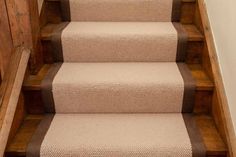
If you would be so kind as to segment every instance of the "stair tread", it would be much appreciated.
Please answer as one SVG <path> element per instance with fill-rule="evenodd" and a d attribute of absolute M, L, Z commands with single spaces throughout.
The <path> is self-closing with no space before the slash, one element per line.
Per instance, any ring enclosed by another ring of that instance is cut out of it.
<path fill-rule="evenodd" d="M 194 83 L 193 79 L 185 80 L 184 76 L 192 76 L 188 69 L 186 65 L 187 64 L 171 62 L 118 62 L 114 63 L 110 62 L 104 63 L 63 63 L 53 80 L 52 86 L 53 88 L 53 95 L 55 107 L 57 113 L 135 113 L 168 113 L 173 112 L 177 113 L 182 111 L 187 112 L 191 112 L 191 109 L 185 110 L 183 95 L 186 89 L 185 83 L 190 84 L 189 88 L 194 91 Z M 189 95 L 190 102 L 188 102 L 188 107 L 193 105 L 194 96 Z M 56 65 L 51 69 L 56 69 Z"/>
<path fill-rule="evenodd" d="M 207 156 L 226 156 L 227 149 L 218 132 L 212 118 L 206 115 L 196 115 L 195 118 L 201 134 L 205 145 L 207 150 Z M 6 152 L 7 155 L 16 156 L 25 156 L 27 146 L 32 136 L 40 122 L 43 117 L 43 115 L 30 115 L 25 118 L 25 119 L 21 127 L 18 131 L 15 137 L 12 141 L 8 146 Z"/>
<path fill-rule="evenodd" d="M 70 18 L 66 18 L 66 20 L 77 21 L 131 21 L 172 21 L 172 5 L 174 9 L 175 6 L 172 0 L 165 1 L 159 0 L 153 0 L 145 1 L 141 0 L 131 1 L 125 1 L 119 0 L 111 1 L 113 0 L 108 1 L 104 1 L 96 2 L 98 1 L 74 0 L 70 0 Z M 195 3 L 195 0 L 182 0 L 182 3 Z M 58 0 L 46 0 L 49 2 L 58 2 Z M 67 8 L 66 5 L 62 7 L 62 11 Z M 85 8 L 90 8 L 89 11 Z M 179 19 L 174 19 L 177 20 Z"/>
<path fill-rule="evenodd" d="M 153 61 L 166 62 L 172 62 L 179 61 L 184 59 L 184 51 L 181 51 L 181 44 L 176 41 L 180 40 L 181 32 L 180 24 L 174 24 L 174 25 L 170 22 L 70 22 L 63 31 L 61 37 L 61 41 L 63 57 L 64 62 L 135 62 Z"/>
<path fill-rule="evenodd" d="M 210 78 L 209 78 L 207 74 L 204 70 L 200 64 L 188 64 L 188 68 L 189 66 L 191 73 L 192 71 L 192 74 L 196 81 L 197 90 L 201 90 L 202 91 L 206 90 L 207 91 L 209 90 L 210 91 L 214 89 L 214 84 Z"/>
<path fill-rule="evenodd" d="M 125 156 L 127 154 L 136 156 L 140 155 L 145 156 L 148 154 L 156 155 L 173 153 L 174 154 L 183 153 L 183 156 L 192 154 L 191 145 L 189 138 L 188 130 L 190 126 L 185 124 L 192 122 L 192 115 L 188 114 L 184 115 L 180 113 L 170 113 L 166 114 L 59 114 L 51 115 L 53 114 L 46 115 L 42 122 L 42 126 L 52 119 L 50 126 L 41 146 L 41 152 L 49 155 L 52 151 L 54 156 L 65 156 L 69 153 L 76 154 L 84 154 L 91 153 L 95 156 L 109 156 L 109 154 L 115 156 L 121 153 Z M 36 136 L 41 134 L 43 127 L 35 133 Z M 197 131 L 194 135 L 198 137 Z M 56 150 L 65 150 L 63 151 L 54 151 Z M 35 146 L 33 143 L 31 146 Z"/>
<path fill-rule="evenodd" d="M 213 82 L 210 79 L 204 71 L 200 64 L 195 64 L 193 65 L 189 65 L 191 71 L 193 76 L 196 80 L 197 91 L 198 90 L 213 90 L 214 86 Z M 24 81 L 24 85 L 23 86 L 24 90 L 39 90 L 41 89 L 40 85 L 42 80 L 46 74 L 48 70 L 51 66 L 50 64 L 45 64 L 38 73 L 37 75 L 31 75 Z"/>
<path fill-rule="evenodd" d="M 60 23 L 58 24 L 48 24 L 42 28 L 41 33 L 41 39 L 45 41 L 51 40 L 51 35 L 52 37 L 53 32 L 60 28 L 61 28 L 62 25 L 64 25 L 64 23 Z M 192 25 L 183 25 L 183 26 L 185 29 L 188 35 L 188 40 L 191 41 L 201 41 L 203 40 L 203 36 L 197 28 L 196 26 Z"/>

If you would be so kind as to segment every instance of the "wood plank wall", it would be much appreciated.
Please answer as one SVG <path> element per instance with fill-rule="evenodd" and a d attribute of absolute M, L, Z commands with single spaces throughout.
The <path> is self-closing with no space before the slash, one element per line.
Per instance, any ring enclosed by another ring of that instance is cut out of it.
<path fill-rule="evenodd" d="M 36 74 L 38 70 L 39 70 L 43 63 L 41 49 L 41 44 L 39 38 L 40 34 L 39 19 L 39 15 L 37 5 L 37 0 L 0 0 L 0 42 L 1 40 L 0 49 L 0 69 L 1 75 L 0 80 L 2 80 L 8 66 L 10 62 L 10 58 L 15 50 L 19 47 L 23 46 L 30 50 L 31 50 L 31 55 L 29 67 L 28 71 L 32 74 Z M 19 99 L 9 137 L 9 140 L 11 140 L 20 126 L 23 120 L 25 115 L 24 100 L 22 93 L 21 92 Z M 1 84 L 5 83 L 0 81 Z"/>
<path fill-rule="evenodd" d="M 10 27 L 8 19 L 7 9 L 5 4 L 5 0 L 0 0 L 0 28 L 1 32 L 0 33 L 0 42 L 1 40 L 0 49 L 0 64 L 1 78 L 3 78 L 7 66 L 12 52 L 13 50 L 13 46 L 11 34 Z"/>
<path fill-rule="evenodd" d="M 21 46 L 23 46 L 31 50 L 31 51 L 30 66 L 29 64 L 31 74 L 36 74 L 43 64 L 41 45 L 40 36 L 39 16 L 38 9 L 38 4 L 37 0 L 1 0 L 3 4 L 5 1 L 7 13 L 8 13 L 8 16 L 12 39 L 14 48 Z"/>

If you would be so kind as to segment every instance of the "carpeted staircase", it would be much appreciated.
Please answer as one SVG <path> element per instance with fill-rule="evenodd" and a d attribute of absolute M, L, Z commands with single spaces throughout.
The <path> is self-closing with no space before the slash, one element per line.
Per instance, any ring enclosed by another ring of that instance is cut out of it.
<path fill-rule="evenodd" d="M 51 68 L 41 84 L 45 108 L 48 114 L 42 121 L 32 138 L 27 150 L 27 157 L 60 157 L 72 157 L 78 156 L 85 157 L 158 157 L 206 157 L 206 152 L 192 114 L 194 105 L 195 87 L 196 83 L 184 62 L 186 54 L 187 36 L 184 29 L 179 22 L 181 1 L 177 0 L 61 0 L 64 21 L 68 21 L 53 33 L 52 40 L 54 58 L 56 62 Z"/>

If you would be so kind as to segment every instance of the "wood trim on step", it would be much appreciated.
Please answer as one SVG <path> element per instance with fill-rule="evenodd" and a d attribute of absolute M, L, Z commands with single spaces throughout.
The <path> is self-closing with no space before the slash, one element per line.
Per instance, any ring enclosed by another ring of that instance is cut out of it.
<path fill-rule="evenodd" d="M 182 76 L 184 83 L 184 92 L 182 108 L 182 113 L 192 113 L 194 109 L 195 99 L 196 82 L 192 76 L 192 75 L 189 69 L 185 63 L 177 63 L 177 65 Z"/>
<path fill-rule="evenodd" d="M 0 145 L 0 156 L 3 156 L 7 143 L 11 128 L 14 117 L 16 110 L 17 105 L 20 94 L 23 81 L 25 74 L 26 69 L 27 67 L 30 54 L 30 51 L 26 49 L 22 48 L 18 48 L 12 55 L 11 58 L 11 62 L 8 67 L 8 73 L 4 76 L 3 81 L 1 85 L 0 94 L 1 98 L 0 99 L 0 140 L 1 138 Z"/>
<path fill-rule="evenodd" d="M 68 0 L 61 0 L 60 4 L 61 3 L 62 18 L 62 21 L 67 21 L 67 22 L 71 21 L 71 17 L 70 6 L 70 1 Z"/>
<path fill-rule="evenodd" d="M 225 140 L 227 143 L 229 151 L 229 155 L 232 157 L 236 157 L 236 138 L 231 117 L 230 118 L 230 113 L 227 99 L 222 78 L 222 75 L 220 70 L 219 63 L 217 56 L 216 49 L 209 20 L 207 11 L 204 0 L 198 0 L 198 9 L 199 9 L 205 37 L 206 42 L 210 60 L 210 62 L 212 69 L 213 78 L 215 83 L 215 88 L 216 96 L 214 99 L 219 103 L 217 103 L 213 105 L 218 105 L 219 111 L 216 116 L 213 110 L 213 116 L 217 117 L 221 122 L 218 126 L 218 127 L 222 127 L 222 129 L 218 129 L 225 131 L 221 134 L 224 134 L 226 139 Z"/>
<path fill-rule="evenodd" d="M 196 124 L 196 120 L 195 122 L 193 114 L 183 114 L 183 118 L 187 129 L 192 146 L 192 157 L 206 157 L 206 149 L 204 145 L 203 139 L 201 137 L 200 132 Z"/>
<path fill-rule="evenodd" d="M 176 22 L 180 21 L 181 11 L 181 0 L 173 0 L 172 9 L 172 17 L 171 18 L 172 22 Z"/>
<path fill-rule="evenodd" d="M 65 22 L 61 24 L 60 27 L 59 27 L 55 30 L 54 31 L 52 37 L 51 35 L 51 39 L 53 50 L 53 57 L 55 62 L 62 62 L 64 61 L 63 52 L 62 42 L 61 38 L 63 30 L 64 30 L 69 23 L 70 22 Z"/>
<path fill-rule="evenodd" d="M 54 114 L 47 114 L 49 115 L 45 115 L 43 120 L 40 123 L 34 134 L 31 139 L 29 144 L 28 145 L 26 152 L 26 157 L 40 157 L 40 151 L 42 143 L 47 132 L 49 128 L 54 117 Z"/>
<path fill-rule="evenodd" d="M 53 97 L 52 88 L 52 84 L 55 76 L 59 70 L 62 64 L 63 63 L 55 63 L 54 66 L 53 65 L 51 69 L 50 69 L 42 82 L 41 86 L 42 88 L 42 97 L 45 109 L 46 112 L 49 113 L 55 113 L 55 106 Z"/>
<path fill-rule="evenodd" d="M 188 39 L 188 35 L 183 26 L 182 25 L 182 24 L 174 22 L 173 21 L 173 26 L 174 26 L 177 32 L 178 40 L 177 47 L 176 58 L 176 62 L 184 62 L 186 57 L 187 47 Z"/>

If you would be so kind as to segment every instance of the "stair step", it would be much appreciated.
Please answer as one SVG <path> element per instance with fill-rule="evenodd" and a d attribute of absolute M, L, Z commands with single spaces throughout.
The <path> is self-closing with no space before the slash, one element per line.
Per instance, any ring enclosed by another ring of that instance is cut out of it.
<path fill-rule="evenodd" d="M 171 62 L 134 62 L 128 63 L 61 63 L 59 71 L 56 64 L 54 65 L 47 76 L 51 76 L 54 70 L 58 70 L 57 73 L 53 79 L 45 80 L 42 85 L 43 89 L 42 95 L 45 101 L 46 112 L 49 113 L 56 111 L 56 113 L 168 113 L 193 112 L 195 83 L 186 64 Z M 48 93 L 52 93 L 54 102 L 48 101 Z M 54 103 L 53 110 L 50 104 Z M 48 85 L 50 81 L 50 87 Z"/>
<path fill-rule="evenodd" d="M 213 83 L 207 75 L 200 64 L 188 64 L 189 67 L 192 73 L 192 74 L 196 81 L 196 90 L 199 91 L 211 91 L 214 89 L 214 85 Z M 25 81 L 23 85 L 23 89 L 27 91 L 36 91 L 41 90 L 41 82 L 52 65 L 50 64 L 45 64 L 38 73 L 37 75 L 30 75 Z"/>
<path fill-rule="evenodd" d="M 63 15 L 62 14 L 60 1 L 62 0 L 46 0 L 44 7 L 45 8 L 43 12 L 44 17 L 46 21 L 44 22 L 49 23 L 56 23 L 64 21 L 62 19 Z M 182 0 L 181 13 L 181 20 L 180 18 L 181 23 L 190 24 L 194 23 L 194 19 L 196 3 L 196 0 Z"/>
<path fill-rule="evenodd" d="M 184 61 L 185 51 L 184 47 L 187 45 L 183 31 L 180 23 L 164 22 L 70 22 L 63 31 L 61 35 L 61 42 L 58 43 L 52 40 L 57 47 L 62 46 L 62 52 L 56 50 L 55 54 L 60 62 L 62 57 L 64 62 L 135 62 L 143 62 L 156 61 L 163 62 Z M 58 38 L 55 34 L 52 38 Z"/>
<path fill-rule="evenodd" d="M 117 31 L 110 33 L 109 29 L 113 23 L 106 23 L 108 24 L 101 23 L 96 23 L 93 25 L 85 24 L 92 28 L 85 27 L 82 23 L 77 27 L 74 28 L 80 30 L 73 33 L 73 29 L 67 29 L 67 33 L 63 32 L 62 45 L 62 49 L 60 43 L 55 42 L 51 42 L 52 37 L 54 38 L 53 32 L 61 28 L 65 23 L 59 24 L 49 24 L 44 27 L 41 32 L 41 37 L 44 49 L 44 57 L 45 63 L 53 63 L 55 59 L 57 61 L 61 61 L 64 57 L 64 61 L 107 61 L 158 61 L 175 59 L 179 60 L 183 60 L 183 57 L 173 58 L 176 54 L 182 54 L 177 51 L 174 45 L 167 50 L 162 48 L 165 46 L 157 46 L 160 45 L 165 45 L 166 41 L 171 42 L 174 38 L 175 34 L 168 33 L 168 36 L 174 36 L 166 39 L 167 35 L 165 33 L 165 29 L 159 33 L 159 29 L 154 29 L 162 26 L 158 22 L 156 27 L 152 28 L 152 26 L 157 24 L 153 24 L 149 25 L 148 23 L 144 24 L 142 23 L 135 25 L 135 29 L 130 32 L 123 32 L 128 29 L 122 29 L 121 30 L 122 26 L 128 27 L 132 27 L 132 23 L 122 23 L 120 28 L 115 23 L 112 27 L 113 29 L 115 26 Z M 188 38 L 188 42 L 186 58 L 186 63 L 201 63 L 201 55 L 200 51 L 202 50 L 203 42 L 203 36 L 197 28 L 193 25 L 181 25 L 185 28 Z M 142 35 L 146 40 L 142 41 L 136 40 L 136 35 Z M 92 33 L 95 36 L 101 36 L 101 41 L 95 41 L 95 39 L 91 37 Z M 85 44 L 73 44 L 75 40 L 81 41 L 80 43 L 84 42 Z M 96 25 L 100 26 L 102 24 L 102 26 L 99 30 Z M 119 31 L 120 32 L 118 36 L 114 34 Z M 161 44 L 152 44 L 154 41 Z M 101 28 L 107 27 L 106 31 Z M 147 32 L 147 27 L 151 27 Z M 152 32 L 151 36 L 147 33 Z M 55 49 L 55 43 L 58 44 Z M 63 49 L 63 55 L 60 50 Z M 77 50 L 81 50 L 79 54 Z M 98 43 L 100 44 L 94 44 L 94 42 Z M 71 27 L 76 24 L 72 24 Z M 141 32 L 146 32 L 142 34 Z M 169 53 L 164 53 L 164 51 Z M 94 27 L 95 29 L 91 29 Z"/>
<path fill-rule="evenodd" d="M 182 7 L 177 3 L 175 3 L 171 0 L 164 0 L 166 1 L 158 0 L 153 0 L 145 1 L 141 0 L 131 1 L 119 1 L 115 0 L 105 1 L 97 1 L 75 0 L 69 0 L 60 2 L 63 3 L 61 11 L 63 16 L 64 21 L 122 21 L 154 21 L 159 22 L 178 21 L 180 16 L 178 11 Z M 192 3 L 195 1 L 184 0 L 183 3 Z M 50 2 L 56 2 L 54 1 L 47 1 Z"/>
<path fill-rule="evenodd" d="M 211 156 L 218 157 L 226 157 L 227 155 L 227 149 L 218 132 L 212 118 L 206 115 L 197 115 L 195 116 L 194 116 L 203 139 L 203 141 L 207 150 L 207 157 L 213 157 Z M 42 115 L 30 115 L 25 118 L 25 119 L 21 127 L 18 131 L 15 137 L 9 144 L 6 151 L 6 157 L 25 157 L 26 155 L 26 149 L 30 140 L 41 120 L 44 116 Z"/>
<path fill-rule="evenodd" d="M 203 69 L 200 64 L 195 64 L 193 65 L 188 65 L 190 69 L 192 74 L 196 81 L 196 88 L 195 109 L 194 113 L 209 113 L 211 108 L 211 100 L 214 87 L 214 85 Z M 26 106 L 27 110 L 30 114 L 36 114 L 45 113 L 41 95 L 41 83 L 46 74 L 52 65 L 46 64 L 41 68 L 41 69 L 37 75 L 31 75 L 26 78 L 24 84 L 23 83 L 23 88 L 25 99 Z"/>
<path fill-rule="evenodd" d="M 195 25 L 189 24 L 183 24 L 185 25 L 181 25 L 185 28 L 187 35 L 188 33 L 188 41 L 203 41 L 204 37 L 200 31 L 199 31 Z M 58 24 L 48 24 L 42 28 L 41 33 L 41 40 L 46 41 L 50 41 L 54 31 L 55 31 L 62 27 L 63 24 L 64 26 L 64 23 L 60 23 Z"/>
<path fill-rule="evenodd" d="M 36 154 L 40 149 L 40 153 L 52 156 L 80 155 L 95 156 L 177 156 L 192 156 L 192 154 L 200 154 L 205 149 L 199 133 L 193 119 L 193 115 L 189 114 L 171 113 L 166 114 L 54 114 L 47 114 L 44 118 L 32 139 L 28 149 L 31 154 Z M 44 140 L 40 147 L 38 144 L 38 140 Z M 48 131 L 43 138 L 42 136 L 42 131 Z"/>

